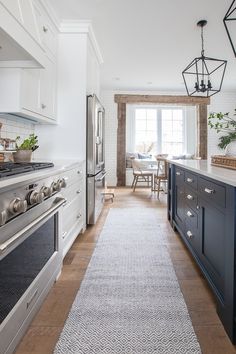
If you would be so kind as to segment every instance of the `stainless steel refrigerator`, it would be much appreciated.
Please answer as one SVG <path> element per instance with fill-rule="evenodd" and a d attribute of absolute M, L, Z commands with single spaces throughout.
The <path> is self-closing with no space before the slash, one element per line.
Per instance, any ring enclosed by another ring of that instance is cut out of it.
<path fill-rule="evenodd" d="M 95 94 L 93 95 L 87 96 L 87 224 L 95 224 L 96 221 L 102 209 L 104 200 L 103 195 L 105 187 L 105 177 L 106 173 L 105 168 L 105 150 L 104 146 L 105 124 L 105 111 Z"/>

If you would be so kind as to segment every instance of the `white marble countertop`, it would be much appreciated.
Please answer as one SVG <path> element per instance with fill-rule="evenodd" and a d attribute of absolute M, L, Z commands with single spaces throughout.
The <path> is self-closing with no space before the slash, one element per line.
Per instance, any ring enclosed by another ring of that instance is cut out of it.
<path fill-rule="evenodd" d="M 53 175 L 62 173 L 64 171 L 71 169 L 80 163 L 83 163 L 83 161 L 71 160 L 53 160 L 55 161 L 50 161 L 54 163 L 54 167 L 38 170 L 16 175 L 3 178 L 0 179 L 0 189 L 5 189 L 6 187 L 10 187 L 11 185 L 15 185 L 43 178 L 46 178 Z M 31 162 L 46 162 L 46 158 L 44 161 L 40 160 L 34 160 Z"/>
<path fill-rule="evenodd" d="M 210 160 L 168 160 L 168 162 L 191 171 L 202 175 L 216 180 L 236 187 L 236 170 L 232 170 L 220 167 L 212 166 L 210 162 Z"/>

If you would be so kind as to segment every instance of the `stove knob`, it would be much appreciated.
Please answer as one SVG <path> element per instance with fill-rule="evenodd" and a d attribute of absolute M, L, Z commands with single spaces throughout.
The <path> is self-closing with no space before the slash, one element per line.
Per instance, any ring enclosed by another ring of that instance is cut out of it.
<path fill-rule="evenodd" d="M 6 223 L 7 219 L 7 212 L 4 210 L 0 212 L 0 226 L 4 225 Z"/>
<path fill-rule="evenodd" d="M 60 182 L 62 181 L 59 180 L 57 181 L 52 183 L 53 192 L 54 191 L 55 191 L 59 192 L 61 189 L 61 183 Z"/>
<path fill-rule="evenodd" d="M 34 204 L 38 204 L 43 202 L 44 198 L 44 193 L 35 191 L 33 191 L 29 194 L 28 199 L 28 201 L 30 205 Z"/>
<path fill-rule="evenodd" d="M 9 207 L 9 211 L 13 214 L 18 213 L 22 213 L 26 212 L 27 208 L 27 201 L 25 200 L 19 199 L 21 198 L 17 198 L 15 199 L 10 203 Z"/>
<path fill-rule="evenodd" d="M 45 197 L 49 197 L 51 196 L 53 192 L 53 188 L 51 187 L 47 187 L 45 186 L 41 188 L 42 189 L 39 191 L 43 193 Z"/>
<path fill-rule="evenodd" d="M 63 178 L 60 180 L 60 184 L 61 188 L 65 188 L 67 186 L 65 178 Z"/>

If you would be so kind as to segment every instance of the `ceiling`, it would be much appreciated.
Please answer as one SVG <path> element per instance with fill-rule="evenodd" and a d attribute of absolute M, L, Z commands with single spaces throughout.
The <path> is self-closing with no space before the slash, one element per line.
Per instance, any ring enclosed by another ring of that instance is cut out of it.
<path fill-rule="evenodd" d="M 196 56 L 200 56 L 201 47 L 200 36 L 200 29 L 195 24 L 201 19 L 206 19 L 208 23 L 204 30 L 205 44 L 205 54 L 210 57 L 229 60 L 223 86 L 224 90 L 236 90 L 236 60 L 227 37 L 222 20 L 232 0 L 217 1 L 213 0 L 101 0 L 48 0 L 61 20 L 75 19 L 91 20 L 97 40 L 103 56 L 104 62 L 101 67 L 101 84 L 103 89 L 136 90 L 148 90 L 179 91 L 184 90 L 184 86 L 181 72 Z"/>

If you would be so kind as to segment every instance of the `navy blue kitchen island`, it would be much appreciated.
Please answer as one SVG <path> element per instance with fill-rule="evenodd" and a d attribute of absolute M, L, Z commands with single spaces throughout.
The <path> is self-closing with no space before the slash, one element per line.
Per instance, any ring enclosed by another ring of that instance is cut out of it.
<path fill-rule="evenodd" d="M 178 231 L 182 239 L 190 251 L 211 287 L 215 295 L 217 304 L 217 311 L 220 318 L 229 337 L 234 344 L 236 343 L 236 329 L 235 316 L 236 312 L 235 277 L 236 225 L 236 171 L 211 166 L 208 161 L 188 160 L 169 161 L 168 200 L 168 218 L 173 228 Z"/>

